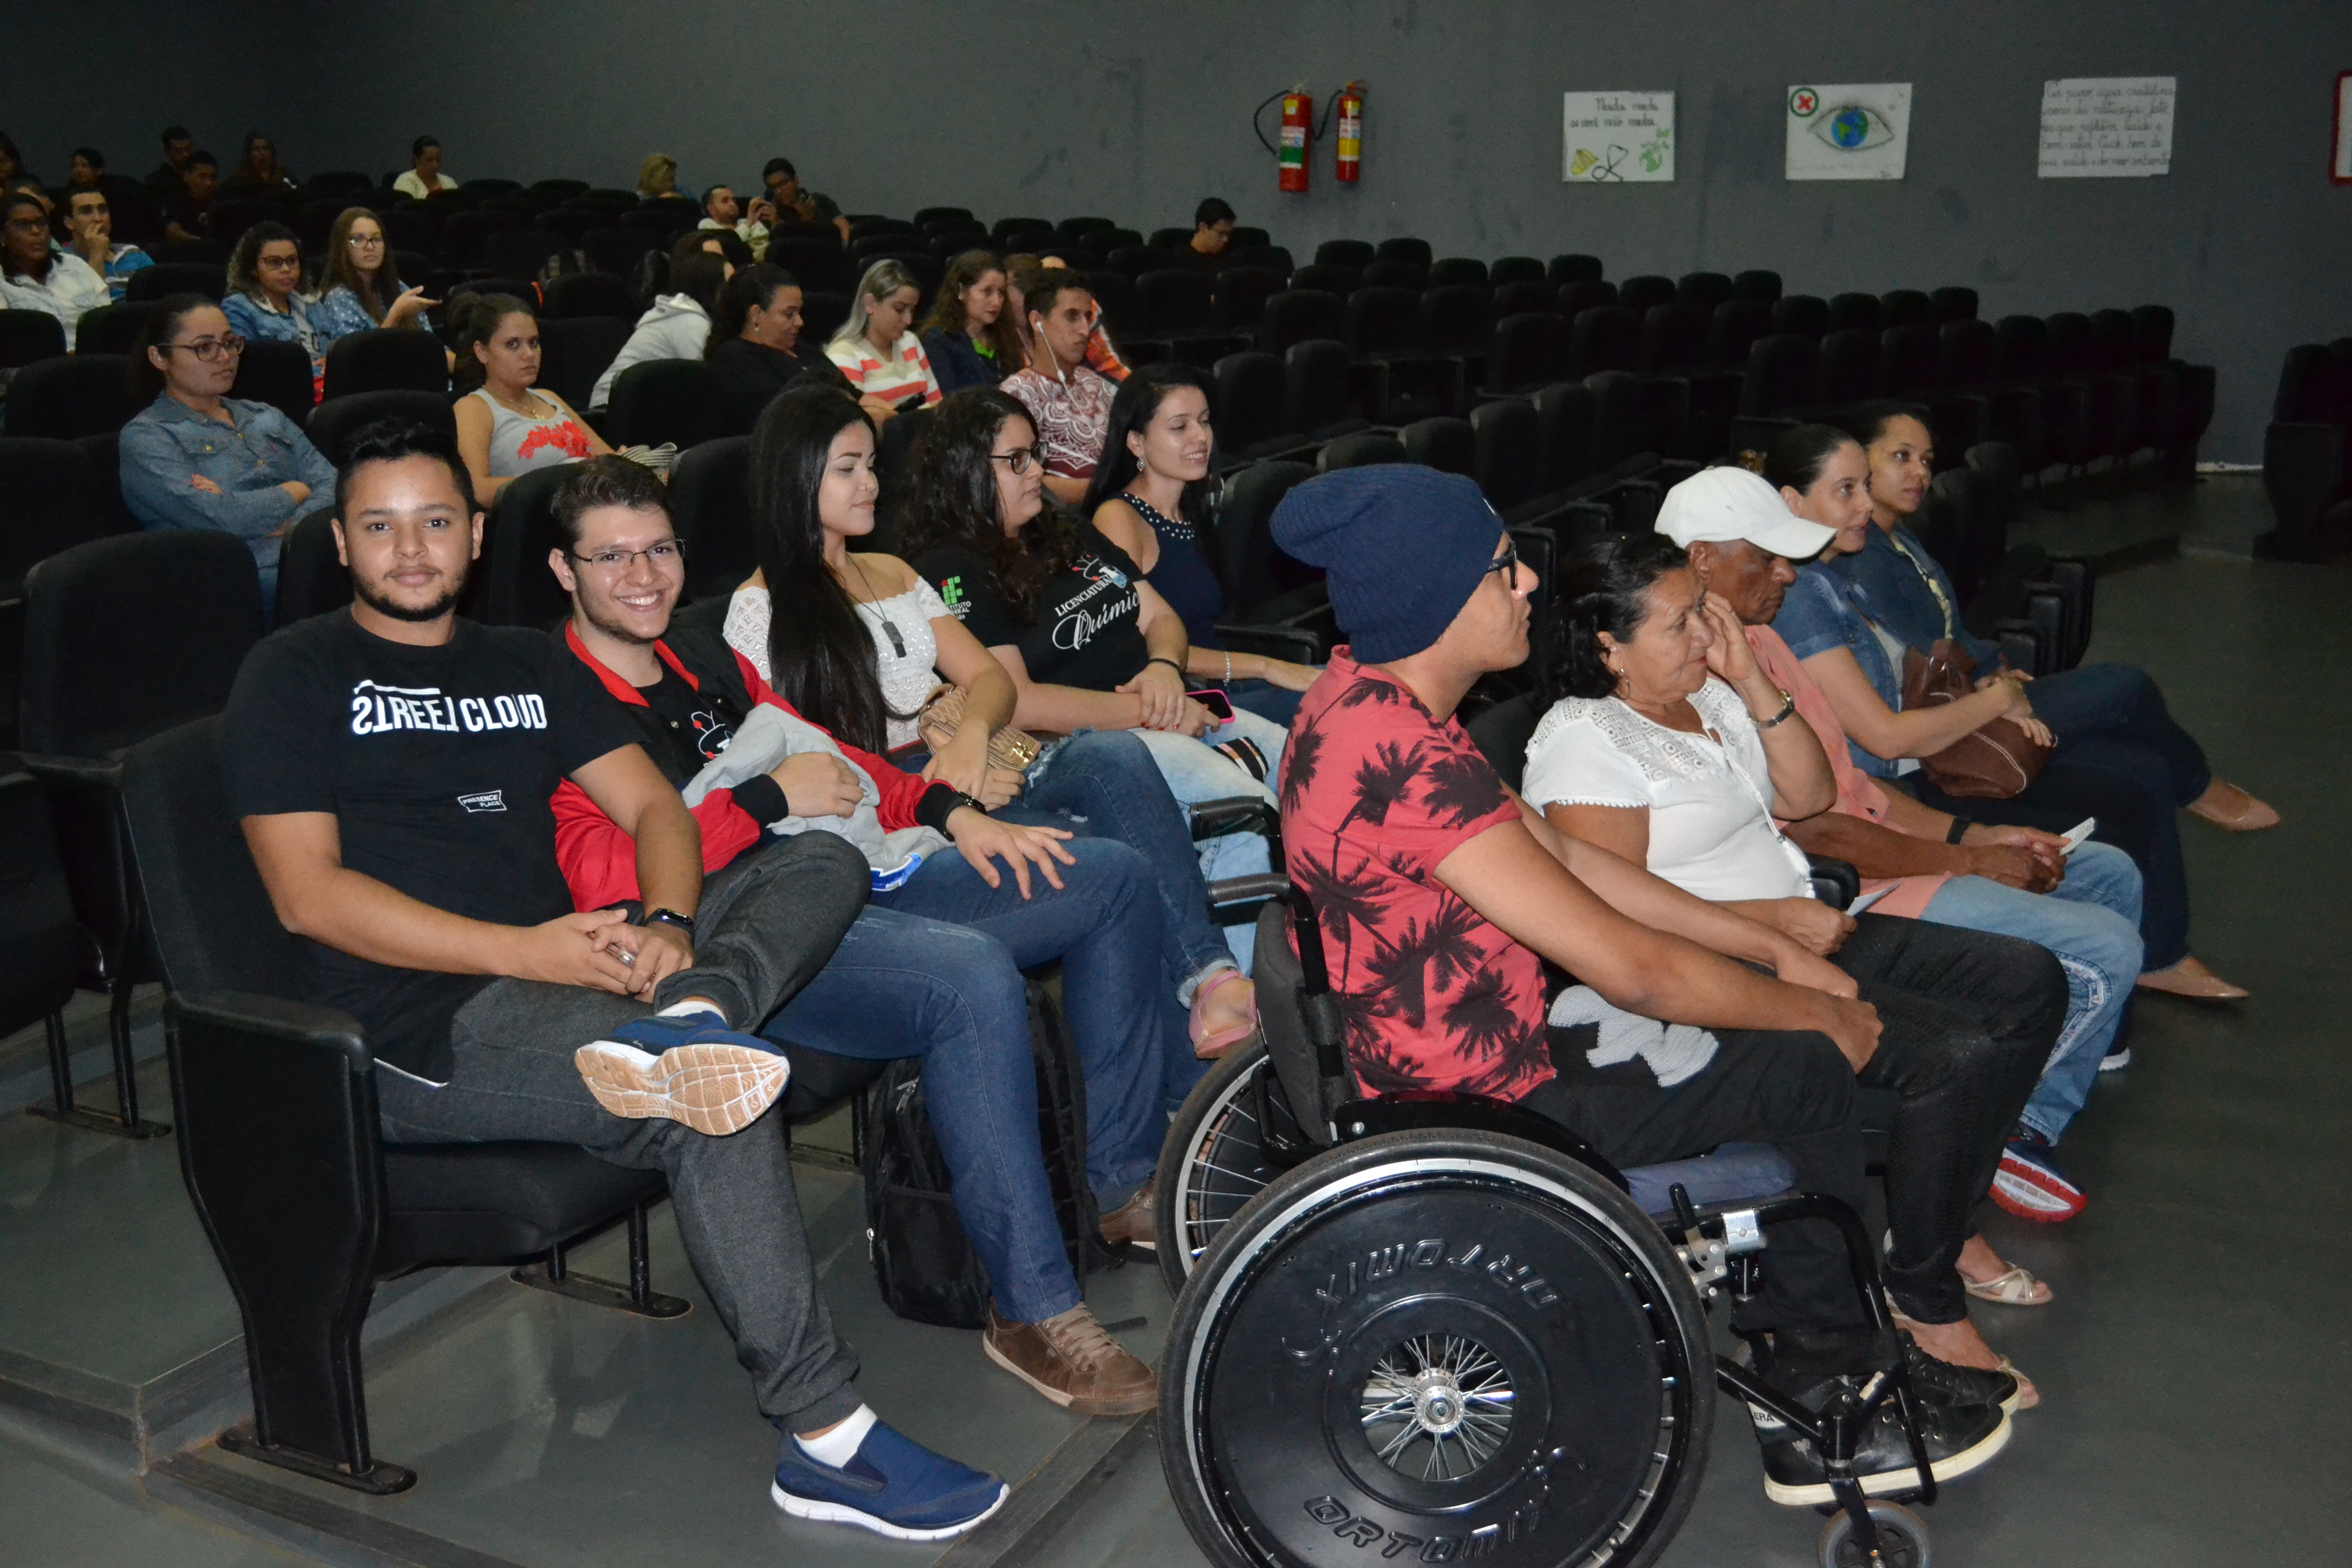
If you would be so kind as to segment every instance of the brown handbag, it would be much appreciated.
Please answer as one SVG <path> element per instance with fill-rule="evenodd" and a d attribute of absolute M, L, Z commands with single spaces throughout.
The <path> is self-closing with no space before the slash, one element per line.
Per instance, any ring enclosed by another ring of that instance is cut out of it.
<path fill-rule="evenodd" d="M 943 684 L 935 689 L 918 715 L 917 727 L 921 742 L 936 755 L 955 736 L 962 720 L 968 697 L 965 688 Z M 1043 750 L 1036 739 L 1021 730 L 1007 725 L 994 731 L 990 740 L 989 759 L 992 765 L 1016 773 L 1024 773 Z"/>
<path fill-rule="evenodd" d="M 1962 798 L 2003 799 L 2017 795 L 2042 773 L 2052 748 L 2029 737 L 2021 725 L 2006 716 L 1993 719 L 1931 756 L 1922 757 L 1920 770 L 1927 782 L 1948 795 Z M 1977 667 L 1971 656 L 1952 639 L 1941 638 L 1924 655 L 1916 648 L 1906 649 L 1901 701 L 1906 712 L 1952 702 L 1972 694 Z"/>

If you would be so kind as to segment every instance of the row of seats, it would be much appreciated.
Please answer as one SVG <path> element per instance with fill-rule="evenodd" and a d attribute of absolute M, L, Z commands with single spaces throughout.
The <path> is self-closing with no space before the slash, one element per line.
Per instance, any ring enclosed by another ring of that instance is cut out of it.
<path fill-rule="evenodd" d="M 2352 553 L 2352 336 L 2324 343 L 2306 343 L 2290 349 L 2283 363 L 2264 443 L 2263 479 L 2277 526 L 2256 542 L 2257 552 L 2277 559 L 2315 563 Z"/>

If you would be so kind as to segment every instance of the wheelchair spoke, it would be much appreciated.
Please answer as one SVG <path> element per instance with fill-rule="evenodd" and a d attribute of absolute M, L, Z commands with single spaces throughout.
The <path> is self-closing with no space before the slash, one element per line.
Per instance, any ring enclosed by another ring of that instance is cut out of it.
<path fill-rule="evenodd" d="M 1446 1482 L 1470 1476 L 1501 1450 L 1511 1428 L 1514 1394 L 1507 1368 L 1483 1346 L 1460 1335 L 1440 1334 L 1409 1338 L 1376 1362 L 1366 1379 L 1359 1402 L 1360 1423 L 1378 1458 L 1398 1470 L 1425 1481 Z"/>

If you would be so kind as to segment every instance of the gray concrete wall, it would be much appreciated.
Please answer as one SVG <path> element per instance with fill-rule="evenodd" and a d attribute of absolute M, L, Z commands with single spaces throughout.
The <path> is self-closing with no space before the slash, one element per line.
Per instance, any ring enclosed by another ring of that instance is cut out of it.
<path fill-rule="evenodd" d="M 2284 350 L 2352 331 L 2352 191 L 2325 178 L 2334 75 L 2352 66 L 2352 6 L 2336 0 L 2156 5 L 2122 0 L 1928 5 L 1820 0 L 1664 0 L 1643 6 L 1516 0 L 1442 5 L 1400 0 L 981 3 L 504 0 L 499 3 L 278 8 L 293 59 L 283 105 L 254 110 L 296 167 L 395 168 L 420 130 L 443 139 L 451 172 L 629 183 L 646 151 L 678 155 L 684 182 L 748 181 L 779 151 L 850 210 L 904 212 L 932 202 L 965 204 L 984 215 L 1105 213 L 1140 229 L 1184 221 L 1200 195 L 1219 193 L 1302 255 L 1322 237 L 1419 233 L 1443 254 L 1597 252 L 1612 275 L 1770 266 L 1795 293 L 1971 284 L 1988 316 L 2165 301 L 2179 312 L 2178 352 L 2221 366 L 2221 408 L 2206 455 L 2253 460 Z M 2041 84 L 2045 78 L 2138 74 L 2180 79 L 2172 174 L 2157 179 L 2040 181 L 2034 175 Z M 1877 80 L 1916 84 L 1906 179 L 1890 184 L 1790 184 L 1782 179 L 1781 100 L 1790 83 Z M 1671 185 L 1565 186 L 1559 178 L 1561 90 L 1673 88 L 1678 94 L 1678 180 Z M 1370 82 L 1364 181 L 1341 189 L 1318 142 L 1310 195 L 1280 196 L 1248 113 L 1268 93 L 1304 79 L 1319 100 L 1349 76 Z M 178 115 L 165 83 L 222 89 L 143 47 L 136 104 L 108 103 L 107 120 Z M 7 112 L 53 135 L 26 152 L 44 171 L 73 139 L 52 96 Z M 215 6 L 181 6 L 174 33 Z"/>

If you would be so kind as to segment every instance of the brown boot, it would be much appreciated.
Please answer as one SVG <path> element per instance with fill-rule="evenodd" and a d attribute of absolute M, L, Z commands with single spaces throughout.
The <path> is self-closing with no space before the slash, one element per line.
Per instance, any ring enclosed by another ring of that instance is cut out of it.
<path fill-rule="evenodd" d="M 1129 1242 L 1137 1249 L 1156 1255 L 1158 1249 L 1155 1180 L 1148 1182 L 1125 1204 L 1116 1210 L 1099 1216 L 1099 1233 L 1106 1243 L 1115 1246 L 1123 1241 Z"/>
<path fill-rule="evenodd" d="M 1051 1401 L 1081 1415 L 1134 1415 L 1154 1408 L 1159 1399 L 1156 1373 L 1104 1331 L 1084 1302 L 1050 1319 L 1035 1322 L 1009 1322 L 999 1317 L 992 1302 L 982 1341 L 988 1359 L 1017 1376 Z"/>

